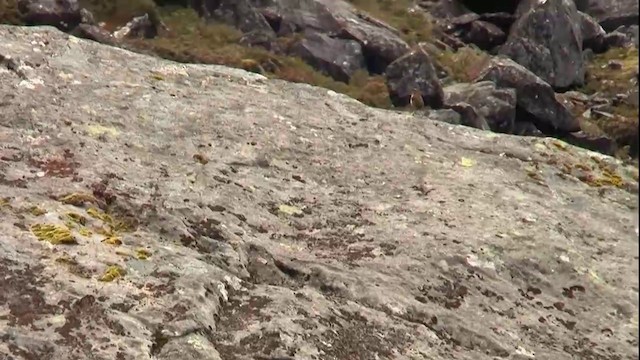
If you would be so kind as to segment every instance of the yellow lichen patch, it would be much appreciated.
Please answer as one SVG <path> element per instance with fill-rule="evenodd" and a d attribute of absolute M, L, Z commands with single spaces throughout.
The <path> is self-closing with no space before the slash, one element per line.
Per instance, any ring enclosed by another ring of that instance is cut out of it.
<path fill-rule="evenodd" d="M 87 219 L 87 218 L 77 213 L 71 212 L 67 212 L 65 215 L 66 219 L 67 219 L 72 222 L 81 225 L 86 225 Z"/>
<path fill-rule="evenodd" d="M 126 272 L 123 268 L 117 265 L 112 265 L 108 267 L 107 268 L 103 274 L 98 280 L 102 282 L 111 282 L 119 278 L 125 276 Z"/>
<path fill-rule="evenodd" d="M 93 218 L 96 219 L 100 220 L 107 224 L 111 224 L 114 220 L 109 215 L 95 208 L 90 208 L 87 210 L 87 214 Z"/>
<path fill-rule="evenodd" d="M 34 216 L 41 216 L 47 213 L 47 211 L 37 206 L 33 206 L 29 208 L 29 213 Z"/>
<path fill-rule="evenodd" d="M 555 140 L 552 142 L 555 147 L 561 150 L 567 151 L 568 148 L 566 143 L 563 142 L 558 140 Z"/>
<path fill-rule="evenodd" d="M 79 234 L 83 236 L 88 237 L 92 236 L 93 234 L 89 229 L 85 228 L 82 228 L 78 230 Z"/>
<path fill-rule="evenodd" d="M 118 246 L 122 245 L 122 242 L 120 238 L 116 236 L 107 236 L 106 238 L 102 240 L 102 242 L 111 245 Z"/>
<path fill-rule="evenodd" d="M 151 257 L 151 253 L 147 250 L 142 248 L 138 248 L 135 253 L 136 254 L 136 258 L 140 260 L 145 260 Z"/>
<path fill-rule="evenodd" d="M 73 193 L 64 196 L 59 199 L 63 204 L 66 204 L 80 207 L 87 203 L 94 204 L 98 202 L 96 198 L 92 195 L 87 193 Z"/>
<path fill-rule="evenodd" d="M 31 226 L 32 233 L 41 241 L 46 241 L 56 245 L 59 244 L 78 244 L 75 238 L 68 227 L 60 225 L 48 224 L 35 224 Z"/>
<path fill-rule="evenodd" d="M 0 208 L 5 208 L 5 207 L 9 208 L 11 207 L 10 202 L 10 198 L 6 197 L 4 198 L 0 198 Z"/>

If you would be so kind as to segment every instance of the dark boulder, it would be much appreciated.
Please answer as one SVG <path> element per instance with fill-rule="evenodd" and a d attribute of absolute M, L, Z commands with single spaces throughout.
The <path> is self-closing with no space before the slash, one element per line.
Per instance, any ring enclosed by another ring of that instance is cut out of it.
<path fill-rule="evenodd" d="M 81 23 L 82 19 L 81 9 L 77 0 L 18 0 L 18 8 L 22 16 L 22 20 L 29 25 L 48 25 L 53 26 L 61 30 L 66 31 L 71 30 Z"/>
<path fill-rule="evenodd" d="M 78 37 L 87 39 L 95 41 L 101 43 L 111 45 L 115 44 L 116 40 L 109 31 L 99 26 L 86 23 L 82 23 L 75 28 L 71 33 L 73 35 Z"/>
<path fill-rule="evenodd" d="M 250 0 L 191 0 L 190 5 L 198 12 L 200 16 L 206 19 L 213 19 L 235 27 L 244 33 L 250 33 L 257 32 L 263 34 L 269 34 L 275 37 L 272 28 L 264 17 L 252 4 Z"/>
<path fill-rule="evenodd" d="M 386 69 L 386 78 L 391 100 L 395 106 L 407 106 L 410 102 L 411 95 L 417 92 L 421 94 L 424 104 L 432 108 L 442 108 L 444 95 L 443 90 L 432 61 L 427 52 L 422 47 L 408 53 L 391 63 Z"/>
<path fill-rule="evenodd" d="M 355 9 L 352 5 L 345 1 L 325 0 L 271 0 L 267 1 L 256 1 L 258 11 L 266 17 L 273 28 L 280 36 L 308 32 L 317 32 L 326 34 L 332 37 L 357 41 L 361 45 L 367 64 L 368 70 L 375 73 L 382 73 L 389 64 L 410 50 L 409 46 L 401 37 L 399 32 L 394 28 Z"/>
<path fill-rule="evenodd" d="M 604 41 L 607 47 L 611 47 L 624 48 L 633 47 L 638 48 L 639 33 L 639 29 L 638 25 L 633 25 L 631 26 L 622 26 L 610 33 L 606 34 Z"/>
<path fill-rule="evenodd" d="M 467 103 L 463 102 L 459 102 L 447 106 L 447 108 L 452 109 L 460 115 L 460 120 L 461 124 L 467 126 L 483 130 L 490 130 L 490 128 L 485 117 L 478 113 L 474 107 Z"/>
<path fill-rule="evenodd" d="M 567 132 L 574 132 L 580 130 L 579 122 L 563 104 L 556 99 L 556 95 L 551 86 L 526 68 L 507 58 L 499 56 L 493 58 L 481 72 L 474 82 L 491 81 L 501 88 L 515 88 L 517 108 L 516 120 L 533 122 L 537 128 L 546 133 Z"/>
<path fill-rule="evenodd" d="M 529 121 L 515 121 L 514 126 L 513 135 L 526 136 L 542 136 L 544 135 L 536 126 L 533 122 Z"/>
<path fill-rule="evenodd" d="M 470 13 L 451 19 L 451 33 L 456 36 L 464 42 L 468 44 L 473 44 L 484 50 L 489 50 L 503 43 L 506 39 L 506 34 L 497 26 L 489 22 L 480 20 L 480 15 Z"/>
<path fill-rule="evenodd" d="M 366 67 L 365 61 L 360 44 L 353 40 L 336 39 L 324 34 L 316 33 L 308 33 L 304 39 L 293 46 L 291 53 L 299 57 L 312 66 L 339 81 L 348 82 L 353 74 L 358 70 Z"/>
<path fill-rule="evenodd" d="M 596 19 L 606 32 L 610 32 L 622 26 L 638 25 L 639 18 L 638 11 L 639 9 L 638 0 L 590 0 L 588 5 L 583 11 Z"/>
<path fill-rule="evenodd" d="M 604 135 L 591 135 L 581 131 L 580 132 L 572 133 L 565 136 L 562 139 L 570 144 L 604 154 L 613 156 L 617 152 L 618 148 L 616 141 Z"/>
<path fill-rule="evenodd" d="M 516 19 L 514 15 L 510 13 L 502 12 L 498 12 L 496 13 L 484 13 L 480 14 L 479 20 L 483 21 L 488 22 L 495 25 L 500 28 L 503 32 L 507 33 L 512 25 Z"/>
<path fill-rule="evenodd" d="M 587 14 L 578 11 L 580 18 L 580 25 L 583 42 L 583 49 L 590 49 L 594 51 L 594 53 L 601 53 L 606 51 L 608 47 L 605 41 L 606 35 L 607 35 L 603 28 L 599 25 L 597 21 Z"/>
<path fill-rule="evenodd" d="M 500 48 L 500 53 L 507 56 L 531 71 L 555 88 L 563 89 L 576 85 L 582 85 L 584 81 L 584 67 L 582 53 L 582 39 L 580 25 L 580 17 L 575 6 L 572 1 L 554 0 L 539 1 L 535 0 L 522 0 L 516 14 L 518 18 L 512 27 L 507 42 Z"/>
<path fill-rule="evenodd" d="M 482 81 L 474 84 L 460 83 L 451 85 L 444 88 L 444 106 L 450 108 L 457 103 L 466 103 L 472 106 L 479 115 L 483 117 L 491 130 L 495 132 L 508 133 L 512 133 L 516 114 L 516 90 L 509 88 L 498 88 L 495 83 L 488 81 Z"/>

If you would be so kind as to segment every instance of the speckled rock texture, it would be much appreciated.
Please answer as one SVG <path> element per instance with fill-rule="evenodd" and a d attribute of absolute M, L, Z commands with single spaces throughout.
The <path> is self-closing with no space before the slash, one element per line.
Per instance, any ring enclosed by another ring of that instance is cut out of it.
<path fill-rule="evenodd" d="M 287 83 L 224 67 L 179 64 L 72 37 L 51 27 L 0 27 L 0 359 L 223 359 L 474 359 L 630 359 L 638 357 L 637 169 L 552 139 L 508 136 L 433 121 L 422 115 L 373 109 L 324 89 Z"/>

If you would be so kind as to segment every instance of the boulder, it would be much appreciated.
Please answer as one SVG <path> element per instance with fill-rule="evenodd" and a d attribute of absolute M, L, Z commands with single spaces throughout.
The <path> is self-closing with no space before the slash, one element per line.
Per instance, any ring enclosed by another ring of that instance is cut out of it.
<path fill-rule="evenodd" d="M 75 28 L 71 33 L 75 36 L 99 42 L 104 44 L 113 45 L 116 43 L 116 40 L 110 32 L 102 27 L 95 25 L 88 24 L 82 23 Z"/>
<path fill-rule="evenodd" d="M 582 12 L 578 12 L 580 19 L 580 27 L 583 41 L 582 44 L 583 49 L 591 49 L 595 53 L 601 53 L 606 51 L 608 47 L 605 41 L 606 35 L 607 35 L 603 28 L 597 23 L 597 21 L 587 14 Z"/>
<path fill-rule="evenodd" d="M 491 81 L 501 88 L 511 88 L 516 90 L 517 106 L 525 116 L 531 117 L 530 121 L 534 123 L 538 129 L 546 133 L 565 132 L 573 132 L 581 130 L 578 121 L 565 106 L 556 99 L 555 93 L 551 86 L 533 73 L 514 61 L 500 55 L 491 59 L 474 82 L 485 81 Z"/>
<path fill-rule="evenodd" d="M 523 0 L 518 8 L 517 14 L 518 18 L 512 27 L 507 42 L 500 48 L 500 54 L 506 55 L 532 72 L 557 89 L 564 89 L 574 86 L 583 84 L 585 72 L 583 64 L 581 26 L 580 17 L 575 6 L 572 1 L 562 0 L 549 0 L 545 1 L 531 0 Z"/>
<path fill-rule="evenodd" d="M 495 83 L 488 81 L 482 81 L 471 84 L 465 83 L 459 83 L 448 86 L 443 89 L 444 93 L 444 103 L 445 107 L 450 107 L 457 103 L 466 103 L 472 106 L 478 114 L 485 119 L 490 129 L 495 132 L 508 133 L 512 133 L 516 112 L 516 90 L 511 88 L 497 88 Z"/>
<path fill-rule="evenodd" d="M 50 25 L 62 30 L 70 30 L 77 26 L 82 20 L 81 8 L 77 0 L 18 0 L 18 6 L 19 10 L 22 14 L 22 20 L 29 25 Z"/>
<path fill-rule="evenodd" d="M 469 44 L 473 44 L 484 50 L 489 50 L 503 43 L 506 39 L 506 34 L 497 26 L 489 22 L 480 20 L 480 15 L 471 13 L 451 19 L 452 28 L 451 32 L 465 43 Z"/>
<path fill-rule="evenodd" d="M 417 91 L 421 93 L 424 104 L 432 108 L 440 108 L 443 104 L 444 92 L 431 58 L 425 50 L 420 47 L 406 54 L 395 61 L 388 66 L 385 73 L 387 84 L 392 102 L 396 106 L 407 106 L 410 102 L 411 95 Z"/>
<path fill-rule="evenodd" d="M 214 19 L 235 27 L 244 33 L 251 33 L 255 32 L 275 36 L 272 29 L 267 21 L 261 13 L 252 5 L 251 0 L 190 0 L 191 6 L 198 12 L 200 16 L 206 19 Z"/>
<path fill-rule="evenodd" d="M 408 45 L 401 37 L 398 31 L 385 23 L 358 11 L 352 5 L 345 1 L 325 0 L 272 0 L 268 1 L 257 2 L 257 8 L 267 19 L 277 33 L 282 36 L 311 31 L 327 34 L 332 37 L 357 41 L 362 47 L 368 68 L 371 72 L 381 74 L 389 64 L 410 50 Z"/>
<path fill-rule="evenodd" d="M 565 141 L 571 144 L 597 152 L 608 155 L 614 155 L 618 149 L 616 142 L 611 138 L 607 136 L 601 135 L 600 136 L 588 134 L 582 131 L 574 133 L 571 133 L 561 138 Z"/>
<path fill-rule="evenodd" d="M 332 38 L 327 35 L 319 33 L 308 33 L 303 40 L 294 45 L 291 50 L 292 54 L 298 56 L 315 68 L 327 74 L 338 81 L 348 82 L 352 75 L 358 70 L 366 67 L 365 61 L 360 44 L 356 41 L 350 40 Z"/>
<path fill-rule="evenodd" d="M 625 26 L 638 25 L 638 11 L 639 9 L 638 0 L 590 0 L 588 5 L 583 11 L 596 19 L 605 31 L 609 32 L 613 31 L 621 26 Z"/>
<path fill-rule="evenodd" d="M 460 120 L 461 124 L 467 126 L 483 130 L 490 130 L 490 128 L 485 117 L 479 114 L 474 107 L 467 103 L 463 102 L 460 102 L 448 105 L 447 106 L 448 108 L 453 110 L 460 115 Z"/>
<path fill-rule="evenodd" d="M 495 25 L 500 28 L 503 32 L 508 33 L 512 25 L 516 20 L 514 15 L 510 13 L 504 12 L 499 12 L 495 13 L 484 13 L 480 14 L 479 20 L 491 23 Z"/>
<path fill-rule="evenodd" d="M 633 25 L 631 26 L 622 26 L 610 33 L 606 34 L 604 41 L 607 47 L 612 47 L 624 48 L 633 47 L 638 48 L 639 33 L 639 29 L 638 25 Z"/>

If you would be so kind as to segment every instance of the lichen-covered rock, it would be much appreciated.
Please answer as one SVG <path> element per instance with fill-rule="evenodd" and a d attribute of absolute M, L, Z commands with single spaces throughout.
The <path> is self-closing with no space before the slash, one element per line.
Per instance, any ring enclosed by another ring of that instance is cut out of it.
<path fill-rule="evenodd" d="M 423 48 L 418 48 L 413 51 L 404 55 L 389 65 L 386 70 L 385 74 L 390 95 L 392 102 L 397 106 L 407 106 L 410 102 L 411 95 L 417 92 L 421 95 L 424 104 L 433 108 L 442 108 L 444 95 L 442 87 L 436 71 L 430 56 Z"/>
<path fill-rule="evenodd" d="M 348 97 L 308 85 L 285 83 L 227 67 L 179 64 L 72 37 L 50 27 L 0 27 L 0 359 L 71 359 L 212 360 L 261 359 L 337 360 L 348 359 L 548 359 L 637 359 L 638 304 L 637 169 L 549 138 L 519 138 L 433 121 L 419 115 L 370 108 Z"/>
<path fill-rule="evenodd" d="M 517 13 L 518 18 L 511 28 L 508 40 L 500 49 L 500 53 L 509 57 L 532 72 L 555 88 L 563 89 L 576 85 L 582 85 L 584 81 L 584 69 L 582 51 L 582 38 L 580 17 L 573 1 L 569 0 L 548 0 L 544 1 L 532 0 L 525 0 L 520 3 Z"/>
<path fill-rule="evenodd" d="M 578 121 L 565 106 L 556 99 L 555 93 L 551 86 L 530 71 L 510 59 L 502 57 L 493 57 L 475 81 L 492 81 L 500 88 L 511 88 L 516 90 L 517 107 L 521 110 L 520 116 L 529 117 L 528 121 L 532 121 L 542 131 L 550 134 L 556 132 L 573 132 L 581 130 Z"/>

